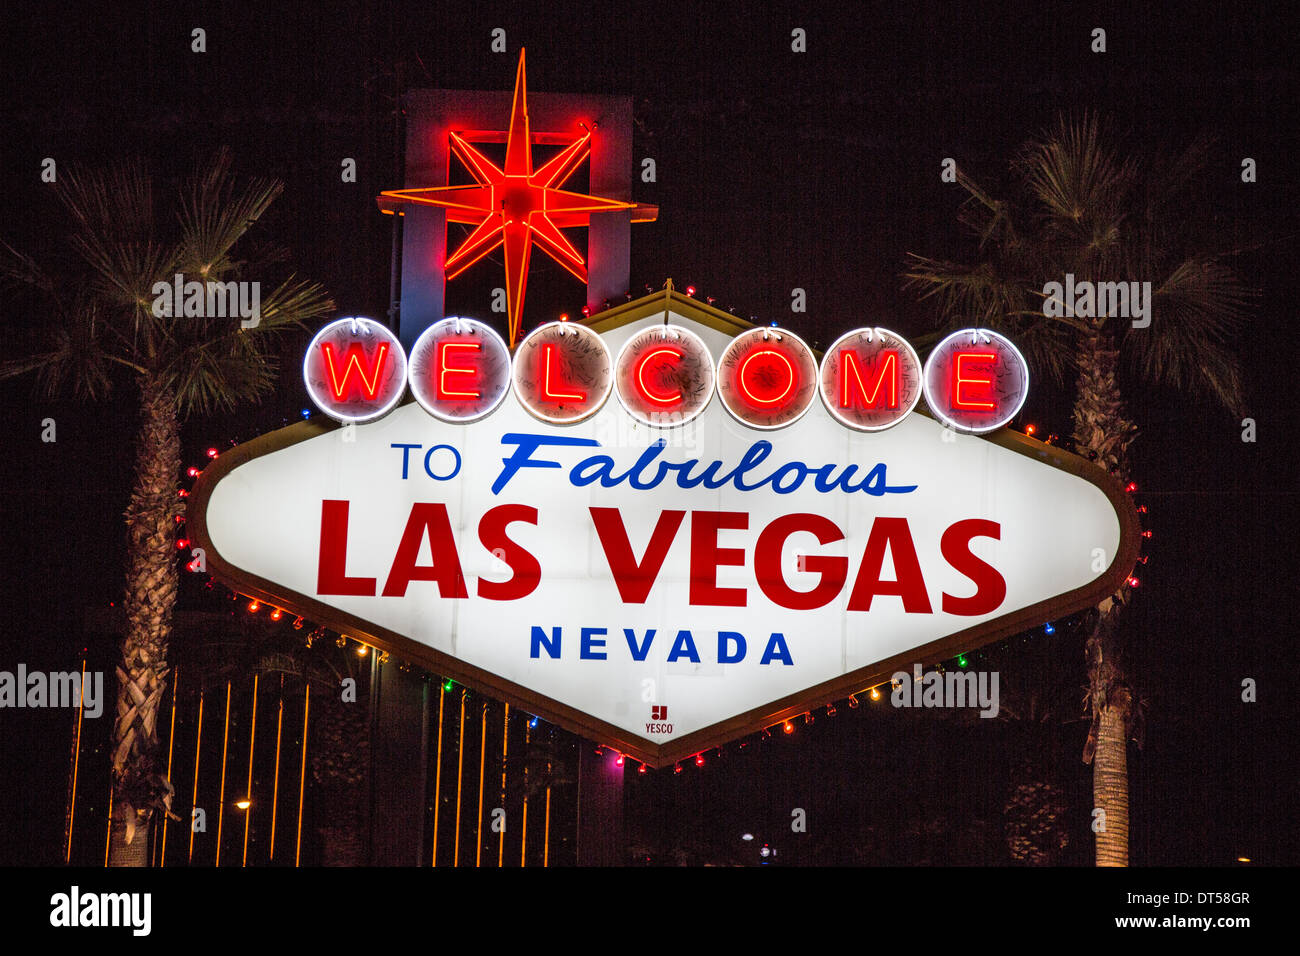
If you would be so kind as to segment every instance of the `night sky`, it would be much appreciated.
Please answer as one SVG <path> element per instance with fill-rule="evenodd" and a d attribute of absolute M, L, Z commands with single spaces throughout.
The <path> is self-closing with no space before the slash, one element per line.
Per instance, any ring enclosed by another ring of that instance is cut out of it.
<path fill-rule="evenodd" d="M 280 177 L 287 187 L 262 224 L 266 236 L 289 247 L 299 274 L 323 281 L 343 314 L 386 315 L 391 221 L 376 210 L 374 195 L 400 185 L 392 114 L 396 64 L 410 87 L 509 90 L 520 45 L 527 46 L 529 90 L 629 95 L 636 106 L 635 156 L 656 159 L 657 182 L 634 184 L 635 199 L 660 205 L 659 221 L 632 227 L 632 292 L 670 277 L 764 322 L 777 318 L 822 347 L 857 325 L 884 325 L 912 338 L 936 327 L 931 308 L 900 288 L 906 253 L 972 258 L 975 242 L 956 219 L 961 191 L 940 181 L 940 160 L 950 156 L 995 193 L 1005 192 L 1010 157 L 1063 110 L 1099 112 L 1137 155 L 1213 133 L 1217 172 L 1201 187 L 1236 268 L 1259 292 L 1252 321 L 1236 343 L 1258 441 L 1242 443 L 1240 418 L 1210 404 L 1124 381 L 1130 416 L 1141 428 L 1131 456 L 1152 537 L 1139 591 L 1123 624 L 1130 662 L 1149 704 L 1143 750 L 1130 749 L 1133 864 L 1231 865 L 1240 855 L 1268 864 L 1300 863 L 1293 647 L 1299 525 L 1293 355 L 1297 94 L 1293 36 L 1282 5 L 1192 5 L 1179 12 L 1134 12 L 1131 5 L 914 3 L 892 5 L 567 5 L 469 3 L 260 5 L 240 4 L 41 5 L 10 14 L 0 42 L 5 111 L 0 239 L 39 256 L 62 241 L 63 215 L 38 174 L 44 156 L 63 164 L 140 155 L 162 176 L 177 176 L 222 143 L 232 147 L 240 172 Z M 895 836 L 929 818 L 997 827 L 1013 743 L 990 730 L 881 711 L 823 718 L 786 741 L 728 751 L 722 764 L 675 779 L 670 770 L 628 785 L 629 834 L 668 856 L 676 844 L 725 843 L 739 827 L 780 831 L 794 805 L 827 822 L 791 863 L 1005 863 L 995 855 Z M 127 389 L 100 406 L 40 399 L 30 378 L 0 383 L 0 670 L 22 661 L 75 670 L 89 610 L 120 599 L 135 406 Z M 0 713 L 0 863 L 58 862 L 66 794 L 67 714 Z M 1065 628 L 1058 635 L 996 644 L 986 662 L 1019 686 L 1063 685 L 1058 771 L 1076 816 L 1064 862 L 1089 865 L 1090 772 L 1079 760 L 1084 740 L 1082 637 Z M 279 391 L 260 407 L 185 424 L 187 461 L 210 443 L 251 438 L 295 417 L 308 402 L 293 364 L 307 338 L 289 341 Z M 539 255 L 525 325 L 581 308 L 584 290 Z M 1038 380 L 1018 422 L 1068 436 L 1071 390 Z M 2 296 L 0 314 L 8 334 L 41 320 Z M 790 288 L 807 290 L 808 314 L 790 315 Z M 340 183 L 340 158 L 357 159 L 358 182 Z M 506 29 L 508 53 L 488 52 L 493 27 Z M 207 53 L 190 53 L 189 30 L 207 30 Z M 1107 53 L 1088 51 L 1094 26 L 1107 29 Z M 1240 160 L 1255 158 L 1259 182 L 1241 183 Z M 45 417 L 58 421 L 58 443 L 40 442 Z M 806 29 L 808 53 L 790 52 L 794 27 Z M 1240 702 L 1242 679 L 1256 679 L 1258 702 Z M 479 267 L 484 288 L 498 283 L 496 267 Z"/>

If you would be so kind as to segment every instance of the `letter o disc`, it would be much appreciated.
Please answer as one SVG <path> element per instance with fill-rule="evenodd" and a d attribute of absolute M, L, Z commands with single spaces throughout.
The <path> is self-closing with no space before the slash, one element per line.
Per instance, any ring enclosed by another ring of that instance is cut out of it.
<path fill-rule="evenodd" d="M 730 342 L 718 362 L 718 393 L 728 411 L 742 423 L 758 429 L 776 429 L 792 424 L 806 413 L 816 398 L 818 377 L 817 365 L 811 350 L 799 337 L 783 329 L 772 327 L 748 329 Z"/>

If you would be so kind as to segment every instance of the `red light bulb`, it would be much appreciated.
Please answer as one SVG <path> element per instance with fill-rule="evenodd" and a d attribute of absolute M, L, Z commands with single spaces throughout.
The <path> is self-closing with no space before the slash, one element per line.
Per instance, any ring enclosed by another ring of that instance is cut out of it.
<path fill-rule="evenodd" d="M 695 759 L 696 766 L 703 766 L 705 761 L 702 754 L 698 754 Z"/>
<path fill-rule="evenodd" d="M 196 477 L 200 474 L 200 470 L 197 467 L 191 466 L 187 470 L 187 475 L 192 478 Z"/>
<path fill-rule="evenodd" d="M 793 733 L 794 727 L 792 723 L 788 720 L 783 724 L 783 729 L 786 734 L 790 734 Z"/>
<path fill-rule="evenodd" d="M 686 294 L 689 296 L 695 296 L 696 292 L 696 288 L 692 285 L 688 285 L 686 288 Z"/>
<path fill-rule="evenodd" d="M 218 455 L 218 449 L 214 447 L 209 447 L 206 452 L 208 459 L 215 459 Z"/>
<path fill-rule="evenodd" d="M 619 754 L 615 762 L 617 766 L 621 767 L 624 766 L 624 756 L 621 754 Z"/>

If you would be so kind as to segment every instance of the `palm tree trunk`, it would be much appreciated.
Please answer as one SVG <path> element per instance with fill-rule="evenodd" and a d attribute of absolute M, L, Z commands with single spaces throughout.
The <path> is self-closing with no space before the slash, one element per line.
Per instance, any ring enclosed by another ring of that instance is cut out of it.
<path fill-rule="evenodd" d="M 1129 862 L 1129 812 L 1127 766 L 1127 719 L 1121 707 L 1107 706 L 1102 709 L 1099 719 L 1098 742 L 1094 762 L 1094 804 L 1105 811 L 1104 829 L 1096 835 L 1096 866 L 1127 866 Z"/>
<path fill-rule="evenodd" d="M 366 701 L 342 703 L 336 695 L 324 695 L 318 712 L 313 710 L 315 721 L 313 731 L 318 737 L 311 750 L 313 780 L 316 785 L 322 823 L 316 828 L 321 844 L 321 866 L 357 867 L 365 865 L 367 856 L 366 773 L 370 761 L 369 710 Z"/>
<path fill-rule="evenodd" d="M 141 381 L 141 420 L 137 446 L 135 483 L 126 515 L 128 531 L 127 575 L 124 602 L 126 629 L 122 642 L 122 660 L 117 669 L 118 689 L 112 759 L 114 810 L 110 839 L 110 866 L 147 866 L 147 826 L 156 811 L 169 809 L 171 787 L 157 767 L 158 742 L 156 720 L 168 677 L 167 650 L 179 582 L 176 554 L 176 516 L 180 511 L 175 487 L 180 469 L 180 447 L 176 400 L 173 391 L 146 377 Z"/>
<path fill-rule="evenodd" d="M 1089 694 L 1092 725 L 1082 758 L 1094 766 L 1094 808 L 1104 811 L 1104 823 L 1093 818 L 1096 837 L 1095 860 L 1097 866 L 1128 866 L 1129 807 L 1127 769 L 1127 747 L 1132 696 L 1126 676 L 1120 666 L 1116 630 L 1118 611 L 1130 590 L 1125 584 L 1119 593 L 1099 604 L 1085 648 L 1090 683 Z M 1128 480 L 1128 448 L 1136 434 L 1136 426 L 1126 418 L 1116 375 L 1118 353 L 1109 336 L 1096 329 L 1084 342 L 1078 356 L 1079 375 L 1074 412 L 1074 439 L 1076 450 L 1122 482 Z"/>

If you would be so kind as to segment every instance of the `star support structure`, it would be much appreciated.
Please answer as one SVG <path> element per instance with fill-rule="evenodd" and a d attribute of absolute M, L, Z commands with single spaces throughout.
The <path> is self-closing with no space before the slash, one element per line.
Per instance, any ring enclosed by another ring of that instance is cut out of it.
<path fill-rule="evenodd" d="M 526 95 L 525 54 L 520 50 L 503 170 L 457 132 L 450 132 L 450 147 L 475 180 L 475 184 L 385 191 L 381 195 L 381 204 L 424 204 L 445 208 L 448 221 L 474 225 L 474 229 L 445 264 L 445 279 L 452 280 L 498 247 L 504 245 L 510 347 L 519 340 L 528 267 L 532 248 L 535 244 L 582 282 L 587 283 L 586 261 L 560 229 L 590 225 L 590 213 L 634 209 L 634 221 L 653 221 L 658 208 L 558 189 L 591 154 L 591 129 L 534 171 Z"/>

